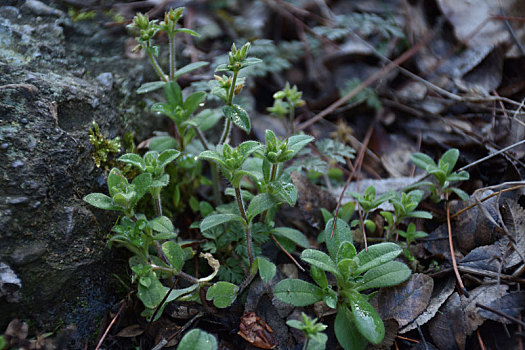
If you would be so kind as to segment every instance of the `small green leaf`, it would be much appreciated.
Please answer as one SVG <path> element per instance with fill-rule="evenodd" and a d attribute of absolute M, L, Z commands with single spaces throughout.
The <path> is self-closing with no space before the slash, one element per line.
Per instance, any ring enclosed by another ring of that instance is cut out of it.
<path fill-rule="evenodd" d="M 253 65 L 258 64 L 263 62 L 263 60 L 254 57 L 250 57 L 245 59 L 242 61 L 242 68 L 245 68 Z"/>
<path fill-rule="evenodd" d="M 338 270 L 345 280 L 348 281 L 355 273 L 357 269 L 357 264 L 355 260 L 351 259 L 343 259 L 338 262 L 338 267 L 337 265 Z"/>
<path fill-rule="evenodd" d="M 268 283 L 272 280 L 276 273 L 276 267 L 273 263 L 266 259 L 261 257 L 257 257 L 256 259 L 258 266 L 259 273 L 263 282 Z"/>
<path fill-rule="evenodd" d="M 146 165 L 143 159 L 137 154 L 131 153 L 127 153 L 120 157 L 118 160 L 125 163 L 130 164 L 137 167 L 138 168 L 143 172 L 146 166 Z"/>
<path fill-rule="evenodd" d="M 301 259 L 306 262 L 321 269 L 332 273 L 336 275 L 340 275 L 332 259 L 328 255 L 323 252 L 317 250 L 311 249 L 305 249 L 301 255 Z"/>
<path fill-rule="evenodd" d="M 290 159 L 309 143 L 313 141 L 314 139 L 315 138 L 309 135 L 293 135 L 288 138 L 288 149 L 293 151 L 294 152 L 292 156 L 290 156 Z"/>
<path fill-rule="evenodd" d="M 213 300 L 214 305 L 219 308 L 224 308 L 228 307 L 235 301 L 239 287 L 229 282 L 220 281 L 215 283 L 215 284 L 208 288 L 206 295 L 206 300 Z"/>
<path fill-rule="evenodd" d="M 133 179 L 132 184 L 135 185 L 135 190 L 137 194 L 136 200 L 134 201 L 137 201 L 144 196 L 152 182 L 152 175 L 149 173 L 144 173 L 137 176 Z"/>
<path fill-rule="evenodd" d="M 199 106 L 205 99 L 206 97 L 206 93 L 202 91 L 198 91 L 190 95 L 185 101 L 183 105 L 183 107 L 186 113 L 186 117 L 189 117 Z"/>
<path fill-rule="evenodd" d="M 280 237 L 286 238 L 292 241 L 299 246 L 303 248 L 309 248 L 309 244 L 308 240 L 304 234 L 297 230 L 292 228 L 286 227 L 277 227 L 272 230 L 272 232 L 275 236 Z"/>
<path fill-rule="evenodd" d="M 235 105 L 227 105 L 223 107 L 223 111 L 224 115 L 228 118 L 238 127 L 247 133 L 249 133 L 251 129 L 250 119 L 247 112 L 239 105 L 233 104 Z"/>
<path fill-rule="evenodd" d="M 113 168 L 108 176 L 108 180 L 107 180 L 109 192 L 111 197 L 112 197 L 116 194 L 115 188 L 120 188 L 122 189 L 128 186 L 128 184 L 129 184 L 127 179 L 121 172 L 118 168 Z"/>
<path fill-rule="evenodd" d="M 350 297 L 348 301 L 351 307 L 355 323 L 360 333 L 369 341 L 374 344 L 380 344 L 384 338 L 385 332 L 384 324 L 376 310 L 373 307 L 368 301 L 366 297 L 358 293 L 353 293 L 352 297 Z"/>
<path fill-rule="evenodd" d="M 294 206 L 297 200 L 298 194 L 297 189 L 293 183 L 288 183 L 280 181 L 275 181 L 271 183 L 271 188 L 275 191 L 275 195 L 277 196 L 291 206 Z"/>
<path fill-rule="evenodd" d="M 167 149 L 162 152 L 158 157 L 158 163 L 157 168 L 162 169 L 167 166 L 170 162 L 174 161 L 181 153 L 180 151 L 173 149 Z"/>
<path fill-rule="evenodd" d="M 333 223 L 334 225 L 334 218 L 328 221 L 325 227 L 325 242 L 330 255 L 334 261 L 335 259 L 336 261 L 339 248 L 342 242 L 348 242 L 353 243 L 353 237 L 350 228 L 347 223 L 342 220 L 337 220 L 336 226 L 333 238 L 330 238 L 332 233 Z"/>
<path fill-rule="evenodd" d="M 170 107 L 175 108 L 173 107 L 182 106 L 183 104 L 183 100 L 182 91 L 180 87 L 176 81 L 170 81 L 164 86 L 165 96 L 166 99 Z"/>
<path fill-rule="evenodd" d="M 444 153 L 438 163 L 438 167 L 442 168 L 442 165 L 447 164 L 448 166 L 448 173 L 451 173 L 456 164 L 459 157 L 459 150 L 454 148 L 453 148 Z"/>
<path fill-rule="evenodd" d="M 221 156 L 216 152 L 211 150 L 206 150 L 208 151 L 204 151 L 199 154 L 199 158 L 205 159 L 209 161 L 213 161 L 219 164 L 219 165 L 226 166 L 226 164 Z"/>
<path fill-rule="evenodd" d="M 354 318 L 351 312 L 345 306 L 341 306 L 337 308 L 337 313 L 336 318 L 334 324 L 334 331 L 337 339 L 340 345 L 346 350 L 364 350 L 366 347 L 368 342 L 361 334 L 358 330 L 355 324 Z"/>
<path fill-rule="evenodd" d="M 408 212 L 407 217 L 417 218 L 428 219 L 432 219 L 432 215 L 430 212 L 424 211 L 413 211 L 409 213 Z"/>
<path fill-rule="evenodd" d="M 106 195 L 105 195 L 101 193 L 92 193 L 87 195 L 82 199 L 91 205 L 97 208 L 107 210 L 121 210 L 121 208 L 113 205 L 112 199 Z"/>
<path fill-rule="evenodd" d="M 210 334 L 202 330 L 198 329 L 192 329 L 182 338 L 176 350 L 193 350 L 197 349 L 202 350 L 216 350 L 218 347 L 216 338 Z"/>
<path fill-rule="evenodd" d="M 298 279 L 286 279 L 279 282 L 274 288 L 274 296 L 278 299 L 286 303 L 296 306 L 308 306 L 323 299 L 323 291 L 318 287 L 305 281 Z"/>
<path fill-rule="evenodd" d="M 214 227 L 221 224 L 233 221 L 238 221 L 246 224 L 241 216 L 236 214 L 211 214 L 213 215 L 209 215 L 202 220 L 200 227 L 201 231 L 205 231 Z"/>
<path fill-rule="evenodd" d="M 138 88 L 137 93 L 140 94 L 144 94 L 149 92 L 154 91 L 162 87 L 167 83 L 163 81 L 153 81 L 155 82 L 150 82 L 143 84 Z"/>
<path fill-rule="evenodd" d="M 323 290 L 324 294 L 323 299 L 327 306 L 334 309 L 337 307 L 338 296 L 337 292 L 336 292 L 329 287 Z"/>
<path fill-rule="evenodd" d="M 180 245 L 173 241 L 166 241 L 162 246 L 162 250 L 164 254 L 174 269 L 175 268 L 178 272 L 180 272 L 184 263 L 184 253 Z"/>
<path fill-rule="evenodd" d="M 310 273 L 313 279 L 318 285 L 320 287 L 323 289 L 327 288 L 328 284 L 328 283 L 325 271 L 313 265 L 312 265 L 310 269 Z"/>
<path fill-rule="evenodd" d="M 363 284 L 357 286 L 356 290 L 360 291 L 368 289 L 375 288 L 394 286 L 403 282 L 409 278 L 411 274 L 411 270 L 403 263 L 395 261 L 391 261 L 367 271 L 364 275 L 362 280 Z"/>
<path fill-rule="evenodd" d="M 179 146 L 179 144 L 177 140 L 173 137 L 169 136 L 156 136 L 156 137 L 151 138 L 149 146 L 150 150 L 154 150 L 155 151 L 160 152 L 164 151 L 168 149 L 172 149 Z"/>
<path fill-rule="evenodd" d="M 194 62 L 180 68 L 176 71 L 174 76 L 176 81 L 180 76 L 205 66 L 209 64 L 209 62 L 199 61 L 198 62 Z"/>
<path fill-rule="evenodd" d="M 155 231 L 157 232 L 164 233 L 171 233 L 175 231 L 173 224 L 170 219 L 165 216 L 161 216 L 149 221 L 149 227 Z"/>
<path fill-rule="evenodd" d="M 447 190 L 449 190 L 455 193 L 460 199 L 464 200 L 464 201 L 469 199 L 469 195 L 467 193 L 460 189 L 455 187 L 451 187 Z"/>
<path fill-rule="evenodd" d="M 150 285 L 147 287 L 140 283 L 139 282 L 138 287 L 137 296 L 142 302 L 146 308 L 150 308 L 152 309 L 158 307 L 160 303 L 164 297 L 166 293 L 166 291 L 164 287 L 158 279 L 152 273 L 150 276 Z"/>
<path fill-rule="evenodd" d="M 351 242 L 345 241 L 340 243 L 342 244 L 339 247 L 337 255 L 337 261 L 340 261 L 344 259 L 353 259 L 357 254 L 356 250 L 354 246 Z"/>
<path fill-rule="evenodd" d="M 266 193 L 261 193 L 254 197 L 250 202 L 246 213 L 250 222 L 253 218 L 277 204 L 274 198 L 270 195 Z"/>
<path fill-rule="evenodd" d="M 433 159 L 431 158 L 427 155 L 422 153 L 414 153 L 411 158 L 411 161 L 418 167 L 424 170 L 428 170 L 426 169 L 430 167 L 436 168 L 437 166 Z"/>
<path fill-rule="evenodd" d="M 367 250 L 363 250 L 357 255 L 358 263 L 358 268 L 355 274 L 360 274 L 375 267 L 379 266 L 383 264 L 396 258 L 402 251 L 402 250 L 397 244 L 389 242 L 385 242 L 370 246 L 369 246 Z"/>

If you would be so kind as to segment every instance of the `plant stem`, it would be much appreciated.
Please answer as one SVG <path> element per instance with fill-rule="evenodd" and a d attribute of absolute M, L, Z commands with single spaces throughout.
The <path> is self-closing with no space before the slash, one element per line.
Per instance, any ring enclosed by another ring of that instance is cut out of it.
<path fill-rule="evenodd" d="M 231 127 L 231 120 L 228 118 L 226 118 L 225 126 L 223 130 L 223 132 L 219 141 L 219 144 L 224 144 L 226 141 L 229 135 Z"/>
<path fill-rule="evenodd" d="M 252 266 L 254 259 L 252 248 L 252 243 L 250 223 L 248 221 L 244 206 L 244 204 L 240 187 L 235 187 L 235 191 L 237 202 L 241 215 L 246 222 L 247 226 L 245 227 L 245 231 L 247 248 L 248 256 L 250 264 L 250 268 Z"/>
<path fill-rule="evenodd" d="M 152 195 L 153 197 L 154 206 L 156 215 L 158 217 L 162 216 L 162 206 L 160 193 L 156 195 Z"/>
<path fill-rule="evenodd" d="M 278 164 L 274 163 L 272 163 L 271 173 L 270 176 L 270 181 L 268 182 L 271 182 L 275 180 L 277 174 Z M 268 210 L 266 210 L 261 214 L 260 221 L 261 223 L 265 223 L 267 215 Z"/>
<path fill-rule="evenodd" d="M 307 336 L 306 338 L 303 345 L 302 350 L 306 350 L 308 347 L 309 339 Z"/>
<path fill-rule="evenodd" d="M 219 144 L 224 144 L 226 141 L 230 133 L 231 129 L 231 119 L 227 118 L 223 132 L 219 141 Z M 227 105 L 231 106 L 235 92 L 235 86 L 238 74 L 238 71 L 235 71 L 233 75 L 232 84 L 232 85 L 228 94 L 228 98 Z"/>
<path fill-rule="evenodd" d="M 169 78 L 170 82 L 175 80 L 176 62 L 175 40 L 175 39 L 174 35 L 169 35 L 169 56 L 170 54 L 169 66 L 170 70 L 169 74 Z"/>
<path fill-rule="evenodd" d="M 214 198 L 214 203 L 216 207 L 220 205 L 222 203 L 220 189 L 220 179 L 217 164 L 213 163 L 210 163 L 212 178 L 212 186 Z"/>
<path fill-rule="evenodd" d="M 229 93 L 228 100 L 227 104 L 231 106 L 235 91 L 235 87 L 237 78 L 239 71 L 235 71 L 233 75 L 232 84 L 231 88 Z"/>
<path fill-rule="evenodd" d="M 156 59 L 151 52 L 150 53 L 148 49 L 146 49 L 147 54 L 152 65 L 155 71 L 162 81 L 163 80 L 164 82 L 168 82 L 168 78 L 164 73 L 162 69 L 158 63 Z"/>
<path fill-rule="evenodd" d="M 290 135 L 288 136 L 292 136 L 294 133 L 294 107 L 293 103 L 289 102 L 290 108 L 289 118 L 290 128 Z"/>

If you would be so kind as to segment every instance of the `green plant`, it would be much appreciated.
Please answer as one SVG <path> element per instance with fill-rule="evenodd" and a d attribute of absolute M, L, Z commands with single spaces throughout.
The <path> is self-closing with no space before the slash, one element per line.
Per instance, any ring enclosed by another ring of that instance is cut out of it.
<path fill-rule="evenodd" d="M 376 190 L 374 186 L 369 186 L 365 191 L 363 195 L 357 192 L 349 192 L 357 201 L 359 205 L 363 211 L 362 220 L 355 220 L 350 224 L 353 226 L 359 226 L 364 234 L 366 228 L 369 232 L 373 233 L 376 229 L 376 225 L 374 221 L 368 219 L 369 214 L 375 209 L 385 202 L 391 199 L 395 195 L 392 191 L 385 193 L 378 197 L 376 195 Z"/>
<path fill-rule="evenodd" d="M 328 306 L 337 310 L 337 314 L 334 326 L 337 339 L 344 349 L 365 349 L 367 342 L 378 344 L 383 340 L 385 332 L 384 325 L 379 315 L 369 302 L 371 294 L 363 294 L 367 290 L 396 285 L 408 279 L 411 273 L 410 269 L 401 262 L 393 261 L 402 251 L 398 245 L 389 242 L 373 245 L 358 253 L 352 243 L 352 236 L 349 225 L 338 219 L 333 238 L 325 241 L 329 254 L 317 250 L 307 249 L 302 252 L 301 259 L 311 265 L 310 274 L 317 285 L 298 279 L 284 279 L 274 287 L 274 295 L 281 301 L 297 306 L 306 306 L 323 300 Z M 329 237 L 333 226 L 333 219 L 327 223 L 325 230 L 325 237 Z M 326 272 L 332 273 L 336 280 L 335 287 L 328 283 Z"/>
<path fill-rule="evenodd" d="M 435 202 L 439 202 L 445 195 L 448 199 L 448 194 L 452 192 L 458 195 L 462 200 L 466 200 L 470 197 L 464 191 L 456 187 L 450 186 L 454 182 L 468 180 L 470 175 L 465 171 L 461 171 L 458 173 L 453 171 L 459 156 L 459 151 L 456 149 L 450 149 L 442 155 L 437 164 L 436 164 L 434 160 L 427 155 L 422 153 L 416 153 L 412 155 L 411 160 L 416 166 L 424 170 L 435 178 L 437 182 L 437 186 L 434 184 L 430 184 L 432 193 L 431 197 Z"/>
<path fill-rule="evenodd" d="M 294 135 L 294 128 L 295 108 L 303 106 L 305 102 L 302 98 L 302 92 L 298 91 L 297 86 L 290 87 L 289 81 L 287 82 L 284 89 L 277 92 L 273 95 L 274 101 L 274 105 L 268 108 L 268 111 L 275 115 L 283 117 L 288 114 L 289 122 L 289 135 Z"/>
<path fill-rule="evenodd" d="M 406 231 L 400 230 L 395 231 L 398 233 L 398 234 L 406 239 L 406 243 L 404 251 L 405 256 L 411 261 L 415 260 L 414 259 L 408 248 L 410 244 L 414 242 L 416 239 L 423 238 L 428 236 L 428 234 L 422 231 L 420 231 L 416 230 L 416 226 L 414 223 L 410 223 L 407 228 Z"/>
<path fill-rule="evenodd" d="M 300 149 L 313 140 L 312 136 L 304 135 L 296 135 L 282 141 L 278 140 L 272 131 L 266 130 L 266 144 L 262 145 L 255 141 L 247 141 L 235 148 L 225 144 L 217 146 L 215 151 L 208 150 L 201 153 L 199 157 L 217 163 L 221 168 L 224 175 L 232 185 L 238 211 L 227 213 L 217 213 L 205 217 L 200 226 L 202 233 L 220 225 L 234 221 L 240 223 L 244 229 L 248 258 L 251 266 L 254 260 L 254 255 L 252 245 L 252 228 L 255 218 L 260 214 L 260 223 L 264 225 L 270 220 L 278 205 L 284 202 L 294 206 L 297 199 L 297 190 L 291 182 L 280 170 L 280 165 L 293 157 Z M 257 184 L 258 194 L 251 199 L 247 209 L 243 195 L 241 181 L 244 177 L 248 177 Z M 257 154 L 259 161 L 253 159 L 249 165 L 247 161 L 252 154 Z"/>
<path fill-rule="evenodd" d="M 197 328 L 198 329 L 193 329 L 186 333 L 178 345 L 177 350 L 192 350 L 196 349 L 203 350 L 217 350 L 218 346 L 216 338 L 210 334 Z"/>
<path fill-rule="evenodd" d="M 414 190 L 407 193 L 403 192 L 399 193 L 394 193 L 388 200 L 394 209 L 394 213 L 387 211 L 382 211 L 381 214 L 385 219 L 387 223 L 386 227 L 387 235 L 386 233 L 387 239 L 390 239 L 392 234 L 397 228 L 400 223 L 407 218 L 432 219 L 432 214 L 426 211 L 416 210 L 425 193 L 420 190 Z"/>
<path fill-rule="evenodd" d="M 289 326 L 300 330 L 304 332 L 306 337 L 306 340 L 303 346 L 303 350 L 325 350 L 326 344 L 328 338 L 326 334 L 322 333 L 327 327 L 326 325 L 317 322 L 317 318 L 312 319 L 304 313 L 301 314 L 302 321 L 296 320 L 289 320 L 285 323 Z"/>

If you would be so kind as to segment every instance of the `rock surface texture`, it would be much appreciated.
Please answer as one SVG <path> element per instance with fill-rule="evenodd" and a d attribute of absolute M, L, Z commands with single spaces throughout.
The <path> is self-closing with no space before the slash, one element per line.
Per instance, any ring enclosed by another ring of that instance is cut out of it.
<path fill-rule="evenodd" d="M 34 322 L 36 331 L 51 330 L 58 326 L 72 324 L 76 326 L 78 342 L 93 335 L 100 319 L 110 303 L 115 282 L 110 252 L 105 243 L 107 234 L 116 217 L 93 209 L 81 200 L 89 192 L 105 192 L 104 172 L 96 167 L 91 157 L 92 147 L 88 139 L 88 130 L 93 120 L 98 123 L 103 134 L 111 138 L 122 134 L 134 111 L 126 91 L 134 91 L 142 78 L 142 67 L 136 62 L 126 61 L 123 57 L 125 35 L 113 35 L 95 21 L 72 23 L 61 3 L 32 1 L 11 2 L 13 6 L 0 6 L 0 267 L 0 329 L 4 330 L 10 320 L 16 317 Z"/>

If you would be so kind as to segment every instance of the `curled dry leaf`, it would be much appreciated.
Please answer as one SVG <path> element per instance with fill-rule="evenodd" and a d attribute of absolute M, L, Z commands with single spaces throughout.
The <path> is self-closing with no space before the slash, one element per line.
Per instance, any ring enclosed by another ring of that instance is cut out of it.
<path fill-rule="evenodd" d="M 525 210 L 515 201 L 504 200 L 504 204 L 500 208 L 504 223 L 510 237 L 505 237 L 501 240 L 506 242 L 508 248 L 509 246 L 511 252 L 507 259 L 505 259 L 505 269 L 519 264 L 521 262 L 525 262 Z M 510 241 L 512 241 L 512 245 Z"/>
<path fill-rule="evenodd" d="M 415 320 L 427 307 L 433 290 L 434 282 L 432 278 L 424 274 L 413 274 L 407 282 L 395 287 L 381 289 L 374 299 L 377 303 L 377 308 L 382 318 L 385 319 L 393 318 L 397 321 L 400 327 L 404 326 Z"/>
<path fill-rule="evenodd" d="M 432 339 L 439 349 L 465 349 L 466 333 L 466 328 L 464 315 L 459 294 L 456 292 L 450 296 L 437 315 L 429 323 L 429 329 Z"/>
<path fill-rule="evenodd" d="M 264 349 L 274 349 L 278 344 L 273 334 L 273 331 L 270 326 L 253 312 L 246 312 L 242 317 L 238 333 L 240 336 L 254 346 Z"/>
<path fill-rule="evenodd" d="M 398 332 L 402 334 L 414 329 L 425 324 L 431 320 L 435 316 L 439 309 L 445 302 L 454 291 L 456 279 L 450 278 L 443 282 L 437 283 L 434 287 L 430 301 L 425 311 L 418 316 L 414 321 L 403 328 Z"/>

